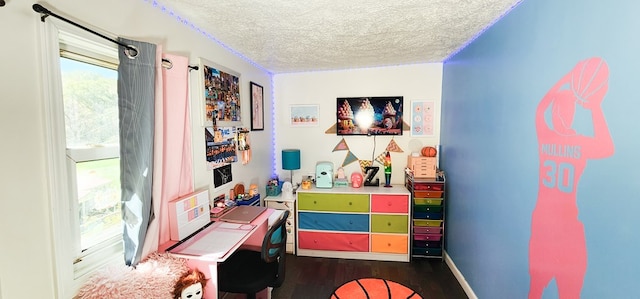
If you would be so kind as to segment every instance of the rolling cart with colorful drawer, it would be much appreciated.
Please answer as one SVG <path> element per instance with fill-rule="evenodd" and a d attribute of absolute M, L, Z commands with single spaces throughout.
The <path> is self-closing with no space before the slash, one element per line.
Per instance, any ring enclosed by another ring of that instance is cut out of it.
<path fill-rule="evenodd" d="M 444 174 L 440 174 L 437 178 L 414 178 L 412 171 L 405 171 L 405 186 L 411 193 L 412 210 L 411 257 L 416 258 L 443 258 L 445 218 L 445 183 Z"/>
<path fill-rule="evenodd" d="M 409 216 L 410 210 L 409 192 L 401 186 L 387 188 L 377 187 L 322 189 L 313 188 L 306 190 L 298 190 L 296 203 L 297 223 L 297 247 L 296 254 L 302 256 L 308 256 L 409 262 L 410 242 L 409 236 L 410 228 Z"/>

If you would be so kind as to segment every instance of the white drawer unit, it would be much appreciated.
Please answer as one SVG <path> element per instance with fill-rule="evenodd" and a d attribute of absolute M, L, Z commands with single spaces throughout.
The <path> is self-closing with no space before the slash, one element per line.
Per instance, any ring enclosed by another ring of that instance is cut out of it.
<path fill-rule="evenodd" d="M 287 242 L 286 249 L 287 253 L 295 254 L 296 244 L 296 236 L 295 229 L 296 227 L 295 198 L 291 199 L 283 199 L 282 194 L 277 196 L 268 196 L 264 198 L 264 202 L 266 207 L 280 210 L 289 210 L 289 216 L 286 224 L 287 234 Z"/>

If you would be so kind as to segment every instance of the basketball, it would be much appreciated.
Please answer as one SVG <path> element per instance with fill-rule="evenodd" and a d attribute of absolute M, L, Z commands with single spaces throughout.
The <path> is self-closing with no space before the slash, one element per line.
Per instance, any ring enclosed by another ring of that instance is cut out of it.
<path fill-rule="evenodd" d="M 330 299 L 354 299 L 385 298 L 397 298 L 422 299 L 421 295 L 417 293 L 408 287 L 396 282 L 378 278 L 361 278 L 344 283 L 333 292 Z"/>
<path fill-rule="evenodd" d="M 427 157 L 436 157 L 437 153 L 437 151 L 435 147 L 429 146 L 425 146 L 427 147 L 423 147 L 421 151 L 421 155 Z"/>
<path fill-rule="evenodd" d="M 579 62 L 571 72 L 571 90 L 577 98 L 579 104 L 589 106 L 598 105 L 602 100 L 608 89 L 608 80 L 609 70 L 607 64 L 603 59 L 595 57 L 585 60 Z"/>

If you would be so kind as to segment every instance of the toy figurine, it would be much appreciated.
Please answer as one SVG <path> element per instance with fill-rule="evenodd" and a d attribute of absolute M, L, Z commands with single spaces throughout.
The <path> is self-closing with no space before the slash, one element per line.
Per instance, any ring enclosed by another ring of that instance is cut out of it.
<path fill-rule="evenodd" d="M 258 188 L 257 184 L 250 184 L 249 191 L 249 196 L 253 197 L 257 195 L 258 195 Z"/>
<path fill-rule="evenodd" d="M 334 187 L 348 187 L 348 181 L 344 172 L 344 170 L 341 166 L 337 169 L 337 173 L 336 178 L 334 182 Z"/>
<path fill-rule="evenodd" d="M 200 299 L 204 298 L 204 288 L 206 284 L 206 280 L 204 273 L 203 273 L 197 269 L 191 269 L 181 276 L 175 284 L 173 294 L 172 292 L 173 299 Z"/>
<path fill-rule="evenodd" d="M 362 185 L 363 177 L 361 173 L 357 172 L 353 172 L 351 175 L 351 180 L 353 189 L 354 188 L 360 188 Z"/>
<path fill-rule="evenodd" d="M 304 179 L 303 179 L 301 183 L 301 188 L 306 190 L 311 189 L 311 184 L 312 186 L 311 180 L 308 178 Z"/>

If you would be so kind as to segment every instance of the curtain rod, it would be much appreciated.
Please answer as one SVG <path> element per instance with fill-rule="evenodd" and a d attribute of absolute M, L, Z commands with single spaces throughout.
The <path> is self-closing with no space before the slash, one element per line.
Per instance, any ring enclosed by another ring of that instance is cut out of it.
<path fill-rule="evenodd" d="M 51 16 L 55 17 L 61 20 L 87 31 L 121 46 L 133 52 L 132 56 L 137 56 L 138 52 L 136 48 L 129 45 L 127 45 L 84 26 L 63 17 L 52 12 L 46 8 L 39 4 L 33 4 L 32 8 L 36 12 L 41 14 L 41 21 L 45 22 L 46 17 Z M 189 70 L 197 70 L 200 68 L 197 66 L 193 66 L 189 65 Z M 165 58 L 163 61 L 167 61 Z"/>

